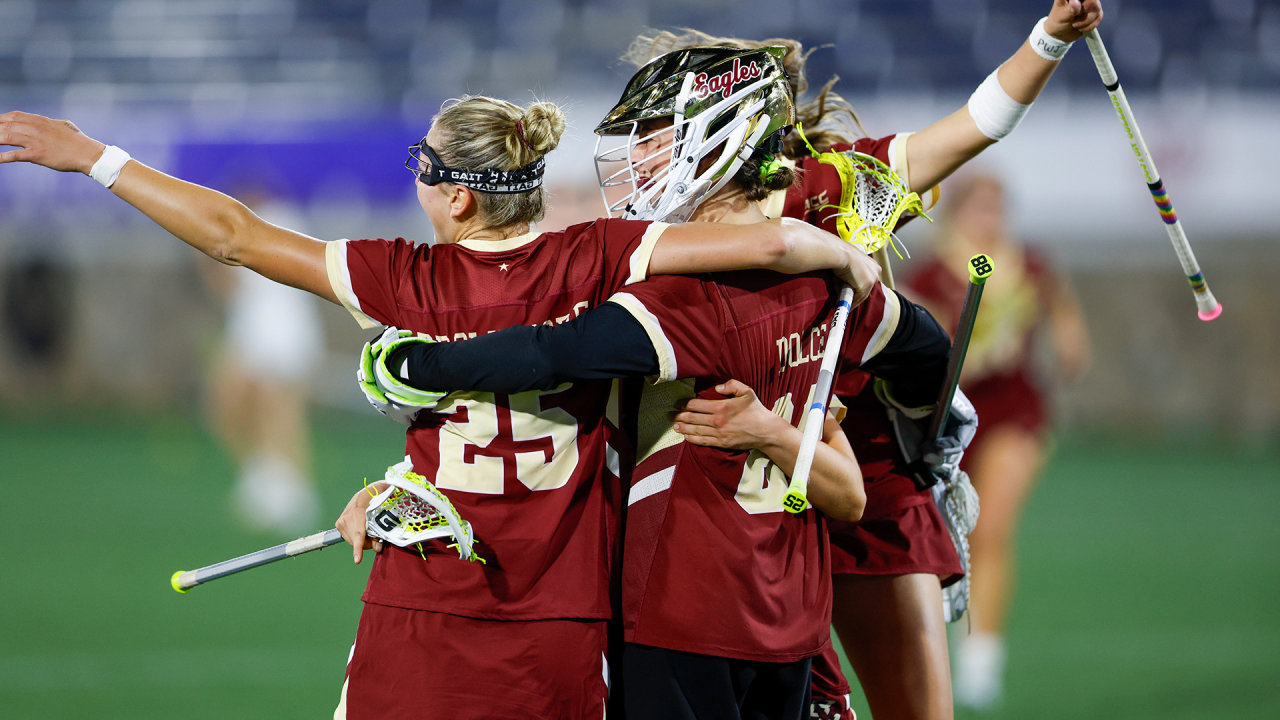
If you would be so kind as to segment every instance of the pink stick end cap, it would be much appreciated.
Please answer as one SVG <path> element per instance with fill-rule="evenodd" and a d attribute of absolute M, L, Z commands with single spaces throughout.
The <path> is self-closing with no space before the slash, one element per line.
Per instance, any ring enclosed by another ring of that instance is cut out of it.
<path fill-rule="evenodd" d="M 1215 319 L 1221 315 L 1222 311 L 1222 306 L 1219 302 L 1216 307 L 1212 311 L 1206 312 L 1202 311 L 1198 311 L 1198 317 L 1203 321 L 1210 321 Z"/>

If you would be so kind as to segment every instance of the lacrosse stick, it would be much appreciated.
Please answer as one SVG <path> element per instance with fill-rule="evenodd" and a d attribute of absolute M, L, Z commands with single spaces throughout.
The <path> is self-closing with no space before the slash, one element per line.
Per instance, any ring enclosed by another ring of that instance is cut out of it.
<path fill-rule="evenodd" d="M 1128 101 L 1105 47 L 1096 30 L 1091 30 L 1084 35 L 1100 75 L 1130 141 L 1131 146 L 1178 257 L 1182 268 L 1193 290 L 1199 318 L 1204 321 L 1214 320 L 1222 313 L 1222 307 L 1210 290 L 1198 263 L 1139 129 Z"/>
<path fill-rule="evenodd" d="M 969 262 L 969 283 L 954 337 L 945 377 L 925 440 L 926 453 L 931 445 L 934 449 L 942 437 L 946 418 L 950 412 L 971 338 L 985 283 L 993 271 L 991 260 L 985 255 L 979 254 L 972 257 Z"/>
<path fill-rule="evenodd" d="M 412 463 L 407 456 L 404 461 L 388 468 L 383 481 L 390 486 L 372 499 L 366 511 L 366 530 L 369 536 L 376 537 L 401 547 L 440 537 L 452 537 L 461 558 L 465 560 L 480 560 L 473 552 L 474 537 L 470 524 L 461 519 L 450 501 L 422 476 L 412 472 Z M 263 565 L 337 544 L 343 540 L 338 529 L 332 529 L 192 571 L 178 571 L 171 577 L 171 584 L 176 591 L 183 593 L 198 585 Z"/>
<path fill-rule="evenodd" d="M 808 146 L 821 163 L 833 165 L 841 176 L 842 194 L 839 204 L 823 206 L 837 209 L 837 230 L 842 239 L 872 254 L 893 243 L 892 231 L 904 211 L 924 214 L 919 196 L 909 190 L 893 170 L 872 156 L 851 151 L 836 153 L 818 153 Z M 781 503 L 788 512 L 799 513 L 808 508 L 807 487 L 816 448 L 822 437 L 826 413 L 837 364 L 845 338 L 847 321 L 854 299 L 854 290 L 846 285 L 841 289 L 812 400 L 803 423 L 802 439 L 788 490 Z"/>
<path fill-rule="evenodd" d="M 917 467 L 913 475 L 919 489 L 932 485 L 931 494 L 957 551 L 964 575 L 961 580 L 943 590 L 944 620 L 949 623 L 958 621 L 968 609 L 970 588 L 970 556 L 968 536 L 976 523 L 979 506 L 978 497 L 966 473 L 960 469 L 957 458 L 948 478 L 938 482 L 928 467 Z M 993 271 L 992 261 L 985 255 L 979 254 L 969 260 L 970 280 L 955 333 L 943 387 L 932 416 L 923 451 L 936 453 L 954 400 L 985 284 Z M 929 485 L 920 484 L 926 479 L 930 481 Z"/>

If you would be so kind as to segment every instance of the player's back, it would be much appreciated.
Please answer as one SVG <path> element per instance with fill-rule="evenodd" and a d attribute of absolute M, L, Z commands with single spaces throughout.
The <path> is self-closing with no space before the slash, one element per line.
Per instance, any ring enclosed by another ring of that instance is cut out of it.
<path fill-rule="evenodd" d="M 450 394 L 430 413 L 422 413 L 408 432 L 407 449 L 416 470 L 440 487 L 475 529 L 482 564 L 462 561 L 441 541 L 381 553 L 371 573 L 366 602 L 494 619 L 609 618 L 608 571 L 616 517 L 617 480 L 602 483 L 608 428 L 603 418 L 611 387 L 608 382 L 587 382 L 513 395 L 475 392 Z M 394 325 L 443 342 L 467 338 L 519 324 L 563 323 L 598 304 L 631 280 L 642 279 L 662 224 L 604 220 L 569 228 L 561 233 L 532 234 L 502 241 L 424 247 L 402 241 L 341 241 L 331 246 L 329 267 L 340 298 L 364 326 Z"/>
<path fill-rule="evenodd" d="M 763 272 L 717 274 L 715 281 L 690 278 L 658 278 L 614 296 L 610 301 L 623 305 L 644 325 L 659 355 L 660 380 L 683 379 L 646 388 L 636 406 L 637 463 L 631 483 L 623 574 L 624 625 L 629 642 L 718 656 L 786 662 L 819 653 L 829 638 L 830 570 L 824 521 L 815 510 L 792 516 L 781 504 L 789 483 L 784 473 L 759 451 L 729 452 L 683 442 L 667 421 L 674 400 L 695 395 L 716 399 L 715 385 L 732 378 L 750 385 L 762 403 L 793 424 L 801 427 L 827 344 L 836 303 L 837 283 L 828 273 L 787 277 Z M 899 311 L 896 297 L 878 284 L 871 297 L 853 311 L 844 356 L 858 364 L 876 353 L 892 334 Z"/>

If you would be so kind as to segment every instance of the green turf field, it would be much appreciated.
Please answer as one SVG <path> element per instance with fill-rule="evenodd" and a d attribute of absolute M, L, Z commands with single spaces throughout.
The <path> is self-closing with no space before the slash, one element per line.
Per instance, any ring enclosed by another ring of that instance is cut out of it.
<path fill-rule="evenodd" d="M 233 472 L 229 461 L 199 426 L 179 417 L 155 420 L 114 414 L 34 423 L 0 418 L 0 467 L 8 519 L 0 596 L 0 718 L 324 718 L 333 712 L 357 619 L 366 569 L 353 567 L 344 545 L 179 594 L 169 587 L 169 575 L 282 541 L 238 529 L 227 508 Z M 1022 586 L 1010 624 L 1008 699 L 996 718 L 1278 718 L 1280 708 L 1280 458 L 1147 443 L 1141 450 L 1076 442 L 1061 447 L 1029 509 L 1022 537 Z M 335 516 L 363 477 L 376 477 L 403 452 L 397 427 L 374 417 L 323 413 L 317 420 L 317 466 L 328 509 Z"/>

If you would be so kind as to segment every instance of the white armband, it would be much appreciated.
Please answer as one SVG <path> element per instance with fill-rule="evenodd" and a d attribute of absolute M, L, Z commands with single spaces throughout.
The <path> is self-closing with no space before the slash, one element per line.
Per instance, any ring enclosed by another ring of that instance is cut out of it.
<path fill-rule="evenodd" d="M 1044 17 L 1039 20 L 1034 27 L 1028 41 L 1033 50 L 1044 59 L 1055 62 L 1061 60 L 1070 48 L 1073 43 L 1059 40 L 1048 34 L 1044 28 L 1045 23 L 1048 18 Z"/>
<path fill-rule="evenodd" d="M 1032 105 L 1019 103 L 1009 96 L 998 81 L 998 67 L 978 87 L 971 96 L 967 105 L 970 114 L 979 130 L 984 136 L 997 141 L 1012 133 Z"/>
<path fill-rule="evenodd" d="M 90 170 L 90 177 L 105 187 L 110 188 L 117 179 L 124 166 L 131 158 L 129 154 L 116 146 L 107 146 L 98 160 Z"/>

